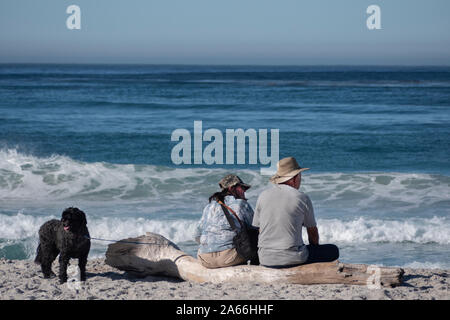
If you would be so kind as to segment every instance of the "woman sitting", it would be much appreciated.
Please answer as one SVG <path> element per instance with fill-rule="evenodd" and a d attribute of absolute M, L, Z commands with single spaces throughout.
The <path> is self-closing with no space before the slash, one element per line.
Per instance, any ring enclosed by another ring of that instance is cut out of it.
<path fill-rule="evenodd" d="M 245 196 L 245 191 L 249 189 L 250 185 L 244 183 L 238 176 L 230 174 L 225 177 L 218 183 L 222 190 L 213 194 L 209 199 L 209 204 L 204 208 L 202 217 L 197 228 L 196 240 L 200 245 L 198 251 L 198 259 L 204 267 L 211 268 L 217 268 L 243 264 L 248 261 L 239 255 L 233 245 L 233 239 L 236 234 L 226 217 L 220 202 L 227 208 L 235 224 L 240 230 L 240 223 L 236 217 L 232 213 L 233 210 L 239 218 L 248 228 L 252 228 L 251 224 L 252 222 L 254 213 Z"/>

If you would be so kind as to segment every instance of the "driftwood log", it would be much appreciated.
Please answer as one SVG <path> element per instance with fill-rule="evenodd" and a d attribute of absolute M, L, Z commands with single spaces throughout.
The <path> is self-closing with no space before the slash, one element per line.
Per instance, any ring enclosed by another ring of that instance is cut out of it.
<path fill-rule="evenodd" d="M 268 268 L 263 266 L 243 265 L 214 269 L 209 269 L 202 266 L 198 260 L 180 250 L 177 245 L 160 235 L 148 232 L 146 235 L 122 240 L 109 245 L 106 254 L 106 264 L 121 270 L 143 277 L 151 275 L 160 275 L 179 278 L 187 281 L 220 283 L 221 282 L 232 282 L 239 283 L 246 282 L 269 283 L 312 284 L 346 284 L 380 286 L 395 286 L 402 283 L 403 269 L 397 268 L 377 267 L 360 264 L 346 264 L 336 261 L 325 263 L 316 263 L 281 269 Z"/>

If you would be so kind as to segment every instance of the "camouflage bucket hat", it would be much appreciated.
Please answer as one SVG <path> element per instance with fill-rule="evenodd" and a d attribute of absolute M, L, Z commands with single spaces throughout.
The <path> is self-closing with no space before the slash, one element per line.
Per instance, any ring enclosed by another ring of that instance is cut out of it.
<path fill-rule="evenodd" d="M 233 174 L 230 174 L 226 176 L 219 181 L 219 186 L 223 189 L 225 189 L 239 184 L 240 185 L 246 190 L 250 188 L 251 186 L 243 182 L 238 176 Z"/>

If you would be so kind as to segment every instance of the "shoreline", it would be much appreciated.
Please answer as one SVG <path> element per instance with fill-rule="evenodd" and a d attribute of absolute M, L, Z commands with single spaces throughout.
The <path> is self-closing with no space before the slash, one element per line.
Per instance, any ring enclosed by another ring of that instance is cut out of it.
<path fill-rule="evenodd" d="M 366 286 L 336 284 L 330 285 L 265 284 L 252 283 L 242 284 L 237 288 L 235 284 L 225 283 L 218 284 L 210 283 L 196 283 L 174 278 L 159 276 L 150 276 L 143 278 L 138 278 L 127 273 L 106 265 L 104 258 L 96 258 L 88 260 L 87 267 L 87 279 L 86 283 L 78 282 L 70 282 L 60 285 L 58 278 L 44 279 L 40 267 L 31 260 L 13 260 L 0 258 L 0 300 L 7 300 L 220 300 L 224 299 L 229 300 L 418 300 L 450 300 L 450 270 L 436 269 L 419 269 L 403 268 L 405 272 L 403 284 L 394 288 L 384 287 L 377 289 L 371 289 Z M 51 269 L 57 274 L 59 262 L 55 261 Z M 71 259 L 71 265 L 76 266 L 76 260 Z"/>

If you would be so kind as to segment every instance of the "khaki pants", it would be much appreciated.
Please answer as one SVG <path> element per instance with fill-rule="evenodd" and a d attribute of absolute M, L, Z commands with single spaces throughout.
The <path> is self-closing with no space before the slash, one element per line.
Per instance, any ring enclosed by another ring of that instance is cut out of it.
<path fill-rule="evenodd" d="M 217 268 L 230 266 L 242 264 L 246 264 L 246 260 L 239 255 L 238 254 L 235 248 L 227 249 L 223 251 L 207 253 L 198 254 L 198 258 L 202 265 L 207 268 Z"/>

